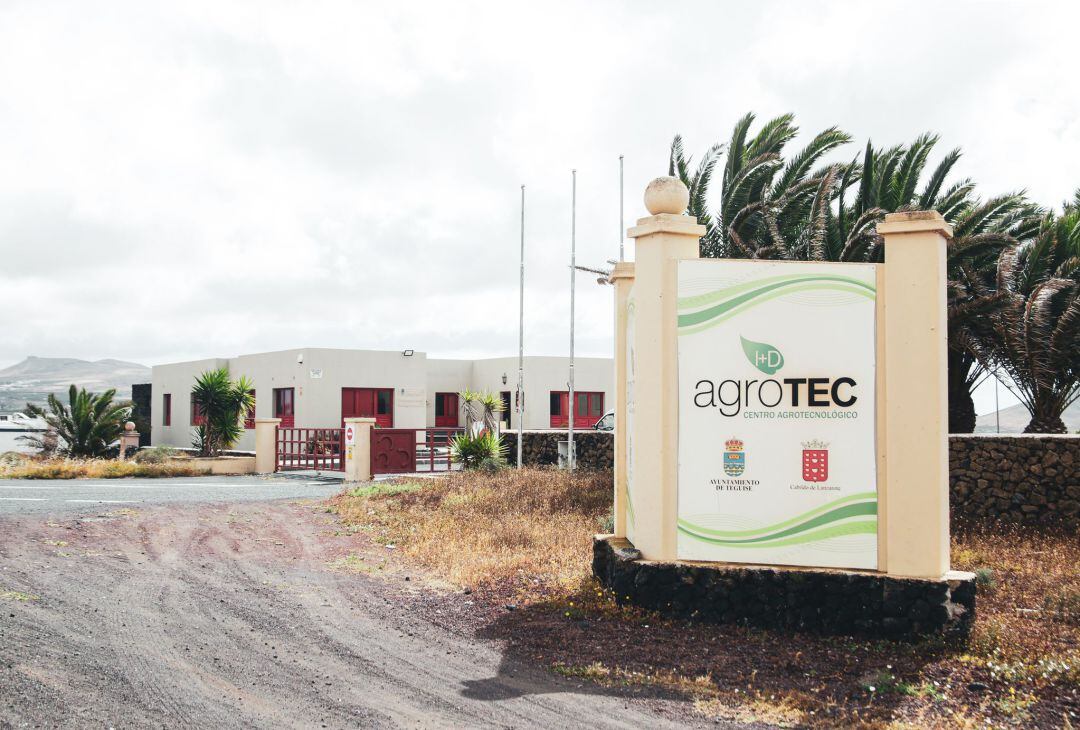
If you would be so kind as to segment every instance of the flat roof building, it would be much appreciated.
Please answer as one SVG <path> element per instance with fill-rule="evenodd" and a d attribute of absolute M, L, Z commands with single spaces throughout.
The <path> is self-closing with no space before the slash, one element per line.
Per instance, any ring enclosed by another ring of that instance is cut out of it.
<path fill-rule="evenodd" d="M 281 418 L 283 426 L 319 428 L 340 427 L 345 417 L 374 417 L 379 427 L 414 429 L 465 425 L 458 393 L 466 389 L 500 393 L 506 409 L 501 415 L 505 428 L 518 428 L 514 397 L 518 364 L 517 357 L 465 360 L 429 358 L 423 351 L 391 351 L 306 348 L 159 365 L 152 367 L 151 444 L 189 448 L 199 417 L 190 401 L 195 378 L 204 371 L 225 367 L 235 377 L 245 376 L 253 382 L 256 406 L 236 450 L 254 450 L 254 418 Z M 532 356 L 524 359 L 524 429 L 531 430 L 566 428 L 569 415 L 568 388 L 569 358 Z M 574 426 L 589 430 L 614 403 L 612 358 L 576 358 Z"/>

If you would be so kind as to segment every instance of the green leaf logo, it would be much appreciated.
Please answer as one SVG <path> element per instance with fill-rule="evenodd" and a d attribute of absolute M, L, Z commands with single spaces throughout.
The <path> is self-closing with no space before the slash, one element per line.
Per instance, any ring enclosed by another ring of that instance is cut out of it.
<path fill-rule="evenodd" d="M 784 358 L 780 351 L 771 345 L 752 341 L 740 336 L 742 347 L 749 361 L 762 372 L 768 375 L 773 375 L 784 366 Z"/>

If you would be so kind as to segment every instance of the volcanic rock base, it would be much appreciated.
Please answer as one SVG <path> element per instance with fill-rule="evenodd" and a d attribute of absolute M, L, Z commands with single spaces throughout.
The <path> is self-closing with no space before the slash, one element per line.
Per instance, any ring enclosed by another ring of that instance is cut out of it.
<path fill-rule="evenodd" d="M 602 584 L 613 591 L 618 602 L 642 606 L 669 616 L 820 633 L 886 636 L 893 638 L 912 638 L 934 634 L 963 639 L 969 633 L 975 614 L 975 574 L 953 571 L 940 580 L 899 578 L 881 574 L 835 570 L 767 567 L 698 563 L 664 563 L 645 560 L 628 540 L 607 534 L 594 537 L 593 574 Z"/>

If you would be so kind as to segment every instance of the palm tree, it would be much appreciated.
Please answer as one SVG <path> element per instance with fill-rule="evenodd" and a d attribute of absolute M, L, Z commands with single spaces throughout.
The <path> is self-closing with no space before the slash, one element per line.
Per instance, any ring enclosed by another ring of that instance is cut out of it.
<path fill-rule="evenodd" d="M 243 376 L 233 382 L 227 367 L 204 372 L 198 376 L 191 395 L 192 402 L 203 422 L 195 432 L 193 443 L 204 456 L 215 456 L 222 450 L 229 449 L 238 441 L 243 433 L 243 418 L 255 404 L 250 380 Z"/>
<path fill-rule="evenodd" d="M 985 367 L 1000 367 L 1012 381 L 1010 388 L 1033 416 L 1024 431 L 1028 433 L 1062 433 L 1066 431 L 1061 415 L 1080 395 L 1080 193 L 1079 189 L 1072 202 L 1066 203 L 1060 216 L 1047 215 L 1035 240 L 1022 243 L 1002 254 L 997 267 L 997 289 L 1004 302 L 975 333 L 973 338 L 983 346 L 976 351 Z"/>
<path fill-rule="evenodd" d="M 959 148 L 948 152 L 927 175 L 929 160 L 939 137 L 926 132 L 909 144 L 877 149 L 869 142 L 861 156 L 845 164 L 829 164 L 813 170 L 823 156 L 851 139 L 835 127 L 823 131 L 803 150 L 785 162 L 781 154 L 797 131 L 790 114 L 769 121 L 750 142 L 746 142 L 754 117 L 749 113 L 737 123 L 726 151 L 721 205 L 715 215 L 707 215 L 705 197 L 712 170 L 725 148 L 715 145 L 709 149 L 693 175 L 679 136 L 674 140 L 669 158 L 669 174 L 677 174 L 692 190 L 689 212 L 704 219 L 708 231 L 701 243 L 702 256 L 832 261 L 883 261 L 884 251 L 875 227 L 887 213 L 908 210 L 936 210 L 955 227 L 948 249 L 950 350 L 949 355 L 949 407 L 951 432 L 970 432 L 976 426 L 972 390 L 987 374 L 971 348 L 972 326 L 1004 301 L 995 295 L 995 269 L 998 253 L 1036 234 L 1043 211 L 1028 201 L 1022 191 L 983 201 L 974 196 L 974 185 L 968 178 L 948 185 L 947 180 L 961 155 Z"/>
<path fill-rule="evenodd" d="M 72 384 L 69 389 L 66 407 L 54 394 L 49 394 L 45 408 L 28 404 L 27 414 L 44 419 L 50 430 L 56 433 L 59 452 L 68 456 L 83 457 L 103 457 L 119 439 L 130 412 L 130 407 L 114 403 L 115 389 L 109 389 L 100 394 L 91 393 Z"/>
<path fill-rule="evenodd" d="M 777 245 L 785 245 L 783 237 L 798 227 L 806 212 L 815 206 L 822 207 L 821 183 L 834 167 L 813 171 L 814 167 L 826 153 L 850 140 L 850 136 L 834 127 L 825 130 L 814 137 L 807 146 L 784 162 L 782 155 L 785 146 L 799 133 L 792 114 L 785 114 L 766 122 L 756 134 L 749 136 L 756 115 L 750 112 L 737 122 L 727 145 L 714 144 L 706 152 L 695 171 L 691 174 L 691 160 L 684 155 L 682 137 L 675 136 L 669 155 L 669 174 L 679 177 L 691 192 L 688 210 L 708 229 L 701 241 L 701 255 L 705 257 L 747 257 L 751 247 L 760 248 L 768 241 Z M 707 198 L 713 172 L 722 152 L 728 158 L 723 169 L 720 206 L 715 215 L 708 213 Z"/>

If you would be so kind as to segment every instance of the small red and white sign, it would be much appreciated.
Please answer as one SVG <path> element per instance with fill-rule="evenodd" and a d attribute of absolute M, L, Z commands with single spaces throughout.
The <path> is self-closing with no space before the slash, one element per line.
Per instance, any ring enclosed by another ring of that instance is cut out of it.
<path fill-rule="evenodd" d="M 355 430 L 353 426 L 350 425 L 345 428 L 345 435 L 346 445 L 353 445 L 355 442 Z"/>

